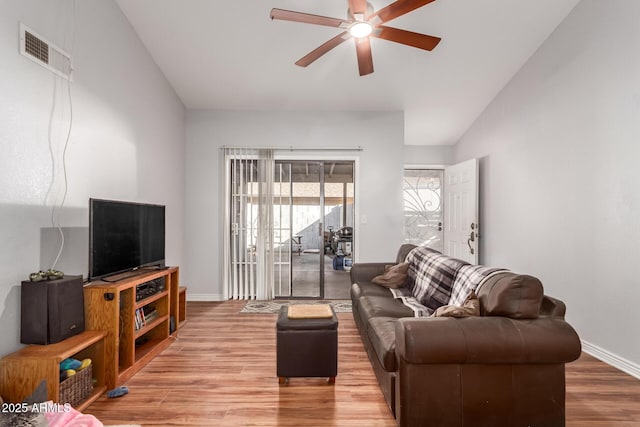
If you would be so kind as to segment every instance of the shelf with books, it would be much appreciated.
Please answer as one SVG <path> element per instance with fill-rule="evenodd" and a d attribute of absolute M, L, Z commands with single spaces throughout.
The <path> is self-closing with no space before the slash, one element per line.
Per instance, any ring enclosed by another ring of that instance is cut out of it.
<path fill-rule="evenodd" d="M 167 321 L 169 318 L 169 314 L 153 318 L 153 320 L 147 321 L 146 324 L 136 331 L 134 335 L 136 339 L 144 335 L 162 323 Z"/>

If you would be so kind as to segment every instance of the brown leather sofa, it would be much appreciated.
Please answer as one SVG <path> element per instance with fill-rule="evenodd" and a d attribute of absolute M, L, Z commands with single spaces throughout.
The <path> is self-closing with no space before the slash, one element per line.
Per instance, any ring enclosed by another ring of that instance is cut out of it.
<path fill-rule="evenodd" d="M 543 294 L 542 286 L 537 279 L 508 272 L 486 280 L 477 290 L 481 316 L 460 318 L 448 317 L 418 317 L 386 288 L 371 282 L 372 278 L 383 273 L 386 265 L 394 263 L 355 263 L 351 271 L 353 316 L 384 396 L 399 426 L 474 426 L 565 426 L 565 364 L 578 358 L 581 352 L 580 340 L 573 328 L 564 321 L 565 307 L 563 302 Z M 402 245 L 395 263 L 402 262 L 414 245 Z"/>

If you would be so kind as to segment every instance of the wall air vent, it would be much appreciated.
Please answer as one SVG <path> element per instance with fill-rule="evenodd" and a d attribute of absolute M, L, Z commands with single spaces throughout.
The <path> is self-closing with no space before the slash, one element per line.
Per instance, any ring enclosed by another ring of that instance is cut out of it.
<path fill-rule="evenodd" d="M 72 81 L 72 59 L 70 55 L 54 45 L 48 42 L 42 37 L 20 22 L 20 53 L 24 56 L 39 64 L 67 80 Z"/>

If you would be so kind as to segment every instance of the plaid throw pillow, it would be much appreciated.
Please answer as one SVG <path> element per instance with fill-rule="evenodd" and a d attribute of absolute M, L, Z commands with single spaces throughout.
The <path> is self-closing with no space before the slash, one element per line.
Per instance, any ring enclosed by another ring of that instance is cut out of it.
<path fill-rule="evenodd" d="M 423 305 L 432 311 L 441 306 L 449 304 L 454 281 L 459 269 L 469 264 L 463 261 L 444 255 L 425 247 L 417 247 L 408 254 L 407 261 L 410 265 L 409 272 L 409 276 L 414 279 L 414 284 L 412 290 L 412 295 Z"/>

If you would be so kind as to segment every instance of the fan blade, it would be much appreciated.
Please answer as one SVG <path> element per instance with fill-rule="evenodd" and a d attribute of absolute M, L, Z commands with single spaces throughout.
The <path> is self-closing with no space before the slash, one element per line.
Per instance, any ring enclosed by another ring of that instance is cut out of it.
<path fill-rule="evenodd" d="M 366 19 L 367 4 L 367 0 L 349 0 L 348 2 L 350 15 L 355 19 L 355 15 L 357 14 L 361 14 L 362 16 L 362 20 Z"/>
<path fill-rule="evenodd" d="M 373 73 L 373 63 L 371 47 L 370 40 L 368 37 L 361 38 L 355 39 L 356 45 L 358 63 L 360 76 L 362 76 Z"/>
<path fill-rule="evenodd" d="M 345 31 L 342 33 L 326 42 L 302 58 L 298 60 L 295 64 L 302 67 L 305 67 L 309 65 L 326 53 L 332 49 L 336 47 L 351 37 L 349 33 Z"/>
<path fill-rule="evenodd" d="M 436 0 L 398 0 L 375 12 L 370 19 L 375 19 L 371 22 L 375 25 L 382 24 L 401 16 L 430 3 Z M 376 16 L 381 22 L 376 22 Z"/>
<path fill-rule="evenodd" d="M 272 20 L 274 19 L 290 21 L 333 27 L 344 27 L 348 26 L 349 22 L 341 19 L 333 18 L 310 14 L 274 8 L 271 11 L 270 16 Z"/>
<path fill-rule="evenodd" d="M 429 51 L 433 50 L 441 40 L 441 38 L 422 34 L 396 28 L 383 26 L 378 26 L 371 35 L 378 38 Z"/>

